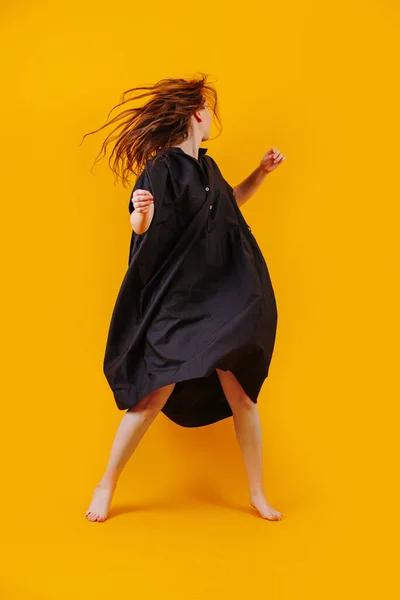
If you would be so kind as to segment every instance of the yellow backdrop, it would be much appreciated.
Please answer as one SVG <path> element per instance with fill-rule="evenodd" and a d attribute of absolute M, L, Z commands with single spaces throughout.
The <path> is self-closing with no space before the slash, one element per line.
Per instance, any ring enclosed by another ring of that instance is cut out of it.
<path fill-rule="evenodd" d="M 186 599 L 267 597 L 271 599 L 315 598 L 396 597 L 392 569 L 397 548 L 396 449 L 398 423 L 399 257 L 398 115 L 399 7 L 394 1 L 250 2 L 235 6 L 229 2 L 196 3 L 75 1 L 57 3 L 46 1 L 5 3 L 1 18 L 2 70 L 2 363 L 2 556 L 0 596 L 5 599 L 120 598 L 125 597 Z M 84 519 L 92 493 L 104 469 L 114 434 L 121 418 L 101 369 L 111 311 L 127 266 L 130 232 L 127 189 L 115 184 L 105 158 L 90 170 L 108 129 L 80 143 L 83 134 L 102 125 L 124 90 L 167 77 L 188 77 L 199 71 L 207 72 L 219 91 L 223 135 L 204 144 L 233 187 L 249 174 L 272 145 L 287 158 L 242 209 L 266 257 L 277 298 L 279 319 L 274 359 L 258 402 L 263 426 L 266 498 L 285 516 L 281 522 L 266 522 L 249 506 L 246 478 L 231 419 L 203 428 L 184 430 L 160 414 L 149 430 L 120 478 L 109 520 L 100 525 Z"/>

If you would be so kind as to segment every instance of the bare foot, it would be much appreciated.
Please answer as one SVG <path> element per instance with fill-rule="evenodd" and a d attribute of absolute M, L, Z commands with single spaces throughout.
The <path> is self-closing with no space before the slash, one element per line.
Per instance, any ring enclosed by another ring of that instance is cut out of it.
<path fill-rule="evenodd" d="M 270 520 L 280 520 L 283 514 L 281 513 L 270 506 L 265 497 L 262 493 L 260 493 L 250 496 L 250 504 L 260 513 L 263 518 Z"/>
<path fill-rule="evenodd" d="M 94 490 L 93 496 L 88 510 L 85 515 L 88 520 L 102 522 L 107 519 L 109 508 L 116 485 L 116 482 L 103 482 L 101 481 Z"/>

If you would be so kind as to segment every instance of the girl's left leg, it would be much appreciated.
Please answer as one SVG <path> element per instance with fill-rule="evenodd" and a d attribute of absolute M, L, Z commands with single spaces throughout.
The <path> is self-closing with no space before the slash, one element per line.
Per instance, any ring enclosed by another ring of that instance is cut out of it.
<path fill-rule="evenodd" d="M 216 368 L 223 390 L 232 410 L 236 436 L 242 452 L 250 488 L 250 504 L 259 511 L 262 517 L 271 520 L 280 520 L 282 514 L 271 506 L 267 501 L 264 495 L 263 482 L 262 435 L 260 419 L 257 405 L 249 398 L 231 371 L 223 371 Z"/>

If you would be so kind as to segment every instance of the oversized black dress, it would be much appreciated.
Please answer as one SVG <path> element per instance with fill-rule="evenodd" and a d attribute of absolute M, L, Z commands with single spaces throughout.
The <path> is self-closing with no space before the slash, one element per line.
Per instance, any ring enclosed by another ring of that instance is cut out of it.
<path fill-rule="evenodd" d="M 103 370 L 120 411 L 135 406 L 139 400 L 154 390 L 171 383 L 177 384 L 161 411 L 172 421 L 184 427 L 204 426 L 232 416 L 232 411 L 222 389 L 216 369 L 231 370 L 251 400 L 256 403 L 262 385 L 268 373 L 274 347 L 277 324 L 277 306 L 267 266 L 261 251 L 235 200 L 233 189 L 224 178 L 216 162 L 207 154 L 207 148 L 199 148 L 198 161 L 178 147 L 160 151 L 147 161 L 132 190 L 147 189 L 154 196 L 154 216 L 147 231 L 139 236 L 132 230 L 128 267 L 120 288 L 113 311 L 105 351 Z M 130 198 L 129 211 L 135 210 Z"/>

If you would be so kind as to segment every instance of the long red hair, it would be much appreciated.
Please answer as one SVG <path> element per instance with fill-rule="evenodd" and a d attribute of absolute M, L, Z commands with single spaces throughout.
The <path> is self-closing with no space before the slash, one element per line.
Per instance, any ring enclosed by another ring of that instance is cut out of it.
<path fill-rule="evenodd" d="M 206 100 L 216 119 L 220 125 L 217 103 L 217 92 L 211 85 L 206 82 L 208 75 L 200 72 L 200 76 L 188 79 L 179 78 L 171 79 L 163 79 L 151 86 L 142 86 L 127 90 L 122 95 L 120 103 L 113 107 L 108 115 L 107 120 L 113 110 L 134 100 L 148 96 L 152 96 L 142 107 L 128 107 L 101 127 L 84 135 L 81 144 L 86 136 L 93 134 L 114 123 L 118 123 L 104 141 L 94 164 L 106 154 L 108 144 L 115 141 L 113 149 L 108 162 L 111 169 L 117 177 L 121 177 L 123 188 L 130 184 L 128 177 L 130 173 L 138 176 L 149 158 L 155 155 L 157 151 L 181 144 L 190 135 L 189 126 L 191 116 L 198 110 L 203 108 Z"/>

